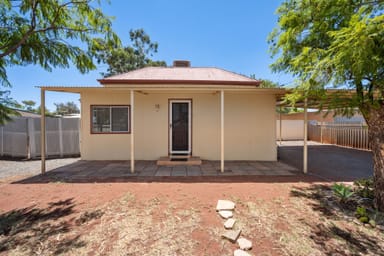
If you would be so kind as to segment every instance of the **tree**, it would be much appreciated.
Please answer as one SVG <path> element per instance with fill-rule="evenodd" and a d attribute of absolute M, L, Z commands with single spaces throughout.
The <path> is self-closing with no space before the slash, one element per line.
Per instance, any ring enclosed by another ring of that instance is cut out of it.
<path fill-rule="evenodd" d="M 24 109 L 31 112 L 35 112 L 37 110 L 33 108 L 35 107 L 34 106 L 36 105 L 36 102 L 32 100 L 24 100 L 22 101 L 23 107 L 22 105 L 23 109 Z"/>
<path fill-rule="evenodd" d="M 80 111 L 76 104 L 73 102 L 67 102 L 65 103 L 54 103 L 55 107 L 56 107 L 56 111 L 54 113 L 58 115 L 62 115 L 75 114 L 80 113 Z"/>
<path fill-rule="evenodd" d="M 0 84 L 4 86 L 11 86 L 7 77 L 6 68 L 15 65 L 24 65 L 33 64 L 41 66 L 44 70 L 51 71 L 54 67 L 67 68 L 72 64 L 82 73 L 95 69 L 96 67 L 93 61 L 97 50 L 100 46 L 99 43 L 102 39 L 104 49 L 119 46 L 120 42 L 117 36 L 112 30 L 112 23 L 110 18 L 103 14 L 100 8 L 90 0 L 69 0 L 65 1 L 49 0 L 0 0 Z M 100 0 L 96 2 L 100 5 Z"/>
<path fill-rule="evenodd" d="M 279 84 L 271 80 L 267 79 L 257 79 L 255 74 L 251 74 L 253 75 L 250 75 L 250 78 L 261 81 L 261 83 L 259 87 L 262 88 L 279 88 L 283 87 Z"/>
<path fill-rule="evenodd" d="M 17 111 L 12 108 L 14 108 L 18 106 L 18 104 L 16 101 L 9 97 L 10 91 L 0 91 L 0 125 L 4 125 L 5 123 L 10 121 L 12 120 L 11 116 L 18 116 L 20 115 Z"/>
<path fill-rule="evenodd" d="M 270 35 L 269 39 L 272 56 L 278 56 L 271 68 L 275 71 L 284 71 L 293 74 L 299 83 L 294 93 L 286 98 L 294 103 L 303 98 L 310 98 L 315 97 L 320 101 L 320 105 L 327 104 L 339 114 L 347 114 L 357 109 L 361 111 L 369 127 L 369 140 L 372 148 L 374 165 L 375 204 L 378 209 L 384 211 L 384 67 L 384 1 L 352 0 L 285 0 L 277 10 L 279 18 L 277 27 Z M 350 89 L 353 93 L 336 92 L 330 95 L 324 90 L 332 85 L 336 88 Z"/>
<path fill-rule="evenodd" d="M 46 106 L 45 109 L 45 116 L 54 117 L 54 114 L 56 113 L 52 113 Z M 35 113 L 40 114 L 42 113 L 41 109 L 41 105 L 40 105 L 36 108 Z"/>
<path fill-rule="evenodd" d="M 118 47 L 111 50 L 110 48 L 106 47 L 105 50 L 102 46 L 98 51 L 98 63 L 106 63 L 108 66 L 107 72 L 101 74 L 106 77 L 119 74 L 138 69 L 149 66 L 166 66 L 166 63 L 163 61 L 154 61 L 150 58 L 157 52 L 158 46 L 158 42 L 151 42 L 149 35 L 142 29 L 136 30 L 130 30 L 130 39 L 133 45 L 124 47 Z M 100 45 L 104 45 L 104 42 L 100 41 Z"/>

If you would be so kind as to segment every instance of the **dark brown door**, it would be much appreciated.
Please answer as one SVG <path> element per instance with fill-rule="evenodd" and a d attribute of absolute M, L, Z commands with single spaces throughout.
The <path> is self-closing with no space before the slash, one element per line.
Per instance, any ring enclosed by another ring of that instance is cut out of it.
<path fill-rule="evenodd" d="M 171 129 L 170 136 L 171 142 L 170 140 L 171 146 L 171 153 L 175 154 L 179 153 L 186 154 L 190 154 L 190 115 L 190 101 L 174 100 L 176 101 L 171 101 L 170 111 Z"/>

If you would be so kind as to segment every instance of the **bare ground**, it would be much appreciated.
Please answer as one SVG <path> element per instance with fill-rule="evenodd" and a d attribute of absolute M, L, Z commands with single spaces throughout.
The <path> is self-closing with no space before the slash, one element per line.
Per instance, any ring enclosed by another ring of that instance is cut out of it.
<path fill-rule="evenodd" d="M 350 212 L 340 213 L 329 202 L 329 183 L 315 183 L 310 180 L 303 182 L 281 179 L 277 181 L 261 179 L 248 181 L 205 183 L 158 182 L 154 183 L 109 183 L 95 184 L 57 183 L 35 184 L 13 184 L 8 180 L 0 183 L 0 255 L 232 255 L 236 245 L 219 237 L 224 232 L 223 221 L 214 210 L 218 199 L 229 199 L 236 202 L 235 217 L 237 219 L 236 228 L 242 228 L 242 234 L 254 243 L 251 255 L 384 255 L 384 236 L 382 231 L 354 223 Z"/>

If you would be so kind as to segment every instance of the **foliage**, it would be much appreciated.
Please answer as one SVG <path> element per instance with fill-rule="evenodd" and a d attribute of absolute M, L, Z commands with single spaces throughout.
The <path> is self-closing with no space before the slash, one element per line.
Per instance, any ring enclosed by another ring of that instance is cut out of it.
<path fill-rule="evenodd" d="M 158 42 L 152 42 L 148 34 L 147 35 L 143 29 L 136 30 L 130 30 L 130 38 L 132 45 L 124 47 L 118 47 L 111 49 L 107 47 L 101 47 L 98 51 L 97 59 L 99 63 L 106 63 L 108 66 L 107 73 L 101 73 L 105 77 L 123 73 L 134 70 L 149 66 L 166 66 L 166 63 L 163 61 L 154 61 L 150 58 L 157 52 L 158 46 Z M 105 44 L 105 42 L 101 41 L 99 43 L 101 46 Z"/>
<path fill-rule="evenodd" d="M 361 1 L 339 0 L 332 1 L 324 0 L 286 0 L 278 9 L 279 21 L 278 26 L 270 35 L 269 39 L 272 55 L 279 57 L 272 66 L 273 71 L 286 71 L 297 77 L 299 83 L 295 94 L 291 95 L 289 99 L 294 102 L 305 96 L 315 96 L 320 99 L 327 100 L 323 89 L 331 83 L 336 87 L 355 88 L 357 95 L 345 98 L 341 94 L 337 94 L 330 101 L 330 106 L 335 108 L 341 114 L 346 114 L 359 107 L 365 118 L 369 117 L 369 109 L 374 106 L 378 107 L 383 100 L 384 80 L 384 49 L 383 45 L 384 37 L 384 17 L 382 13 L 384 9 L 384 1 Z"/>
<path fill-rule="evenodd" d="M 282 86 L 276 82 L 273 81 L 268 79 L 260 79 L 256 78 L 256 76 L 257 75 L 254 74 L 250 75 L 250 78 L 261 81 L 260 88 L 281 88 Z"/>
<path fill-rule="evenodd" d="M 119 44 L 119 40 L 116 34 L 112 30 L 112 26 L 111 19 L 102 13 L 101 9 L 95 7 L 91 0 L 65 1 L 47 0 L 43 1 L 41 0 L 21 1 L 1 0 L 0 9 L 0 82 L 4 85 L 10 86 L 6 73 L 6 67 L 14 65 L 19 65 L 36 64 L 49 71 L 54 67 L 68 68 L 71 61 L 82 74 L 96 68 L 93 62 L 99 39 L 105 42 L 103 47 L 111 47 Z M 87 46 L 86 50 L 82 49 L 83 46 Z"/>
<path fill-rule="evenodd" d="M 296 78 L 297 86 L 292 94 L 288 95 L 287 99 L 293 105 L 304 98 L 308 100 L 308 104 L 322 108 L 335 109 L 335 114 L 352 115 L 357 109 L 361 111 L 369 127 L 369 141 L 372 147 L 374 163 L 375 191 L 375 206 L 384 211 L 384 155 L 381 148 L 384 140 L 384 87 L 384 1 L 348 0 L 285 0 L 277 10 L 278 20 L 278 25 L 270 35 L 268 39 L 272 56 L 278 57 L 272 65 L 273 71 L 290 73 Z M 332 86 L 336 89 L 351 89 L 351 91 L 334 90 L 331 94 L 325 91 Z"/>
<path fill-rule="evenodd" d="M 46 106 L 45 109 L 45 116 L 49 116 L 53 117 L 55 113 L 52 113 Z M 40 114 L 41 114 L 42 110 L 41 112 L 41 105 L 40 105 L 36 108 L 35 113 Z"/>
<path fill-rule="evenodd" d="M 277 107 L 276 110 L 277 113 L 287 114 L 302 113 L 305 111 L 301 108 L 291 107 Z"/>
<path fill-rule="evenodd" d="M 355 188 L 357 194 L 362 197 L 365 198 L 373 199 L 374 197 L 374 187 L 373 178 L 368 178 L 370 179 L 364 179 L 356 180 L 354 183 L 354 184 L 356 186 L 356 190 Z"/>
<path fill-rule="evenodd" d="M 35 64 L 48 71 L 56 67 L 68 68 L 72 63 L 82 74 L 96 68 L 93 61 L 101 39 L 104 43 L 103 49 L 115 47 L 120 45 L 120 40 L 112 30 L 111 18 L 106 16 L 98 6 L 101 1 L 81 0 L 74 1 L 70 0 L 65 1 L 47 0 L 0 0 L 0 86 L 11 86 L 7 76 L 6 68 L 10 66 Z M 9 119 L 12 111 L 3 103 L 8 99 L 0 97 L 0 124 Z"/>
<path fill-rule="evenodd" d="M 335 183 L 332 187 L 333 192 L 340 200 L 340 202 L 345 203 L 354 193 L 350 187 L 345 185 L 341 183 Z"/>
<path fill-rule="evenodd" d="M 22 101 L 23 107 L 22 105 L 23 109 L 24 109 L 31 112 L 35 112 L 37 110 L 33 107 L 36 105 L 36 102 L 32 100 L 24 100 Z"/>
<path fill-rule="evenodd" d="M 18 106 L 18 104 L 16 101 L 9 97 L 10 91 L 6 90 L 8 91 L 0 91 L 0 125 L 3 125 L 8 122 L 12 120 L 12 116 L 18 116 L 20 115 L 14 108 Z"/>
<path fill-rule="evenodd" d="M 56 109 L 54 113 L 58 115 L 64 115 L 80 113 L 80 111 L 77 105 L 73 102 L 68 102 L 64 103 L 54 103 Z"/>
<path fill-rule="evenodd" d="M 370 219 L 367 212 L 366 208 L 362 206 L 358 206 L 356 210 L 355 215 L 359 220 L 360 222 L 364 223 L 368 223 Z"/>

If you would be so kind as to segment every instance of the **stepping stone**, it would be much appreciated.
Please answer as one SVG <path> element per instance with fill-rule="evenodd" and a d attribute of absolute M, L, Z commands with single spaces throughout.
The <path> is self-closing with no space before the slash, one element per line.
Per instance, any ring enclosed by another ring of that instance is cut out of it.
<path fill-rule="evenodd" d="M 227 229 L 232 229 L 236 221 L 235 219 L 231 218 L 230 218 L 224 223 L 224 227 Z"/>
<path fill-rule="evenodd" d="M 233 216 L 233 212 L 229 210 L 220 210 L 218 213 L 221 217 L 225 219 L 232 218 Z"/>
<path fill-rule="evenodd" d="M 252 242 L 242 237 L 238 239 L 237 242 L 240 248 L 240 249 L 245 250 L 251 250 L 252 248 Z"/>
<path fill-rule="evenodd" d="M 239 236 L 240 236 L 241 230 L 235 230 L 237 231 L 232 230 L 228 230 L 230 231 L 227 231 L 223 234 L 222 235 L 223 238 L 227 239 L 233 243 L 235 243 Z"/>
<path fill-rule="evenodd" d="M 218 200 L 217 206 L 216 209 L 217 211 L 224 210 L 234 210 L 235 206 L 235 203 L 231 202 L 233 201 L 225 200 Z"/>
<path fill-rule="evenodd" d="M 250 256 L 252 255 L 240 249 L 238 249 L 234 251 L 234 256 Z"/>

